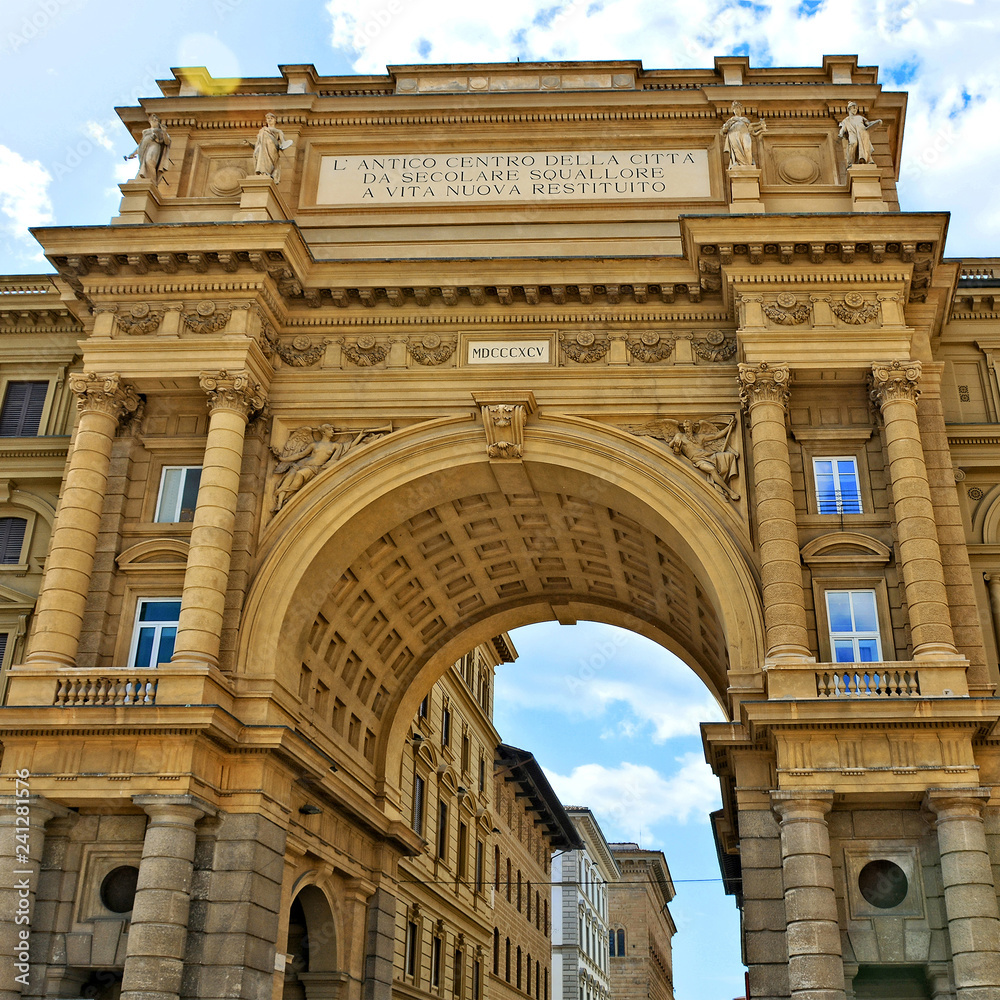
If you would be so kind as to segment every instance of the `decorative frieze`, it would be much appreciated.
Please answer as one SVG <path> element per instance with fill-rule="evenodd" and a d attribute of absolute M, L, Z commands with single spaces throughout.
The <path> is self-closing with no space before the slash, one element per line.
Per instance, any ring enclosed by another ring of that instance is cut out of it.
<path fill-rule="evenodd" d="M 274 349 L 285 364 L 291 367 L 309 367 L 319 362 L 325 353 L 326 345 L 330 343 L 329 339 L 324 338 L 315 343 L 307 336 L 301 335 L 294 338 L 290 344 L 274 343 Z"/>
<path fill-rule="evenodd" d="M 457 346 L 457 340 L 452 339 L 444 340 L 437 334 L 429 334 L 415 342 L 408 342 L 407 347 L 409 354 L 416 363 L 426 366 L 438 366 L 448 361 L 453 356 Z"/>
<path fill-rule="evenodd" d="M 843 322 L 853 325 L 862 325 L 872 322 L 878 317 L 879 311 L 878 303 L 869 301 L 860 292 L 848 292 L 841 302 L 832 302 L 830 307 L 835 316 Z"/>
<path fill-rule="evenodd" d="M 129 335 L 147 335 L 155 332 L 161 324 L 164 314 L 164 308 L 156 308 L 145 302 L 133 304 L 126 312 L 117 312 L 116 317 L 118 326 L 125 333 Z"/>
<path fill-rule="evenodd" d="M 773 303 L 766 303 L 762 305 L 762 310 L 765 316 L 773 322 L 782 325 L 800 325 L 808 319 L 811 313 L 810 306 L 804 303 L 798 303 L 796 296 L 790 292 L 780 292 Z"/>
<path fill-rule="evenodd" d="M 653 363 L 665 360 L 673 353 L 675 344 L 675 337 L 661 334 L 655 331 L 645 331 L 638 337 L 627 339 L 626 345 L 631 356 L 635 359 L 644 363 Z"/>
<path fill-rule="evenodd" d="M 370 367 L 382 362 L 388 357 L 390 350 L 390 344 L 379 344 L 372 335 L 362 335 L 353 344 L 343 339 L 337 341 L 342 345 L 343 354 L 355 365 L 362 367 Z"/>
<path fill-rule="evenodd" d="M 220 331 L 226 326 L 234 308 L 229 306 L 220 309 L 214 301 L 204 300 L 198 303 L 194 311 L 181 313 L 183 320 L 188 329 L 197 334 L 207 334 Z"/>
<path fill-rule="evenodd" d="M 573 337 L 564 335 L 560 337 L 560 343 L 567 357 L 576 363 L 589 364 L 602 360 L 608 353 L 610 346 L 610 340 L 605 337 L 598 338 L 595 334 L 589 331 L 581 331 Z"/>
<path fill-rule="evenodd" d="M 692 339 L 692 349 L 697 356 L 703 360 L 716 363 L 726 361 L 735 355 L 737 348 L 737 341 L 735 336 L 727 336 L 725 332 L 720 330 L 715 330 L 707 333 L 704 338 Z"/>

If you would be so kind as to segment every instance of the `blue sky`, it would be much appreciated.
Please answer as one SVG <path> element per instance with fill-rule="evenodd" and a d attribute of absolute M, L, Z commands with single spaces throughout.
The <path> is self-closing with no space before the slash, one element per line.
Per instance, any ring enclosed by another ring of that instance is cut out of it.
<path fill-rule="evenodd" d="M 155 5 L 139 0 L 6 0 L 0 1 L 0 90 L 5 98 L 0 134 L 0 274 L 48 270 L 26 228 L 33 225 L 105 224 L 118 210 L 118 184 L 135 173 L 122 159 L 135 146 L 113 109 L 158 93 L 155 80 L 170 77 L 170 66 L 206 65 L 215 76 L 269 76 L 279 64 L 312 63 L 324 74 L 383 73 L 387 63 L 640 58 L 647 68 L 710 66 L 714 55 L 746 52 L 754 65 L 820 66 L 824 54 L 858 53 L 862 65 L 879 65 L 885 87 L 910 91 L 900 190 L 904 211 L 952 211 L 948 248 L 950 255 L 1000 255 L 1000 185 L 992 184 L 1000 154 L 1000 7 L 998 0 L 816 0 L 751 3 L 725 0 L 506 0 L 501 4 L 473 5 L 463 0 L 255 0 L 177 0 Z M 506 740 L 534 751 L 564 799 L 593 808 L 610 839 L 632 839 L 664 850 L 677 884 L 676 980 L 678 1000 L 725 1000 L 743 994 L 736 909 L 715 880 L 718 874 L 706 813 L 719 805 L 713 780 L 702 758 L 697 723 L 719 715 L 694 675 L 648 641 L 587 624 L 567 629 L 553 624 L 516 632 L 521 659 L 498 675 L 497 721 Z"/>

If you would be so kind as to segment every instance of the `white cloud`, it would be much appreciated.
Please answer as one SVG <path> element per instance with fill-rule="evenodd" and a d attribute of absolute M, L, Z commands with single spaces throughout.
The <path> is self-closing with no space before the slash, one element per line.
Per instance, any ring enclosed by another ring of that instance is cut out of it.
<path fill-rule="evenodd" d="M 798 0 L 774 0 L 766 4 L 738 4 L 730 0 L 695 0 L 669 5 L 653 0 L 512 0 L 502 5 L 471 6 L 462 0 L 439 0 L 430 19 L 428 6 L 413 0 L 328 0 L 333 46 L 353 55 L 356 71 L 381 74 L 387 64 L 438 62 L 641 58 L 648 68 L 710 66 L 714 56 L 747 51 L 754 66 L 819 66 L 825 53 L 858 52 L 861 65 L 878 65 L 885 89 L 910 91 L 900 190 L 903 207 L 907 211 L 952 210 L 950 253 L 998 253 L 995 219 L 1000 215 L 1000 187 L 969 181 L 992 176 L 1000 142 L 1000 64 L 995 56 L 1000 43 L 1000 22 L 992 0 L 823 0 L 809 15 Z"/>
<path fill-rule="evenodd" d="M 513 640 L 520 653 L 519 665 L 501 667 L 496 674 L 496 703 L 558 713 L 571 717 L 595 720 L 610 714 L 625 714 L 604 727 L 602 738 L 644 739 L 650 736 L 656 744 L 681 736 L 697 736 L 701 722 L 723 720 L 722 711 L 692 670 L 671 654 L 646 639 L 621 629 L 586 622 L 577 624 L 569 636 L 563 626 L 544 624 L 513 632 Z"/>
<path fill-rule="evenodd" d="M 107 126 L 96 121 L 91 120 L 84 123 L 83 129 L 84 133 L 92 139 L 97 144 L 109 151 L 114 151 L 114 142 L 109 134 Z"/>
<path fill-rule="evenodd" d="M 562 802 L 591 808 L 608 840 L 642 841 L 644 848 L 663 842 L 653 828 L 668 821 L 685 824 L 690 820 L 706 823 L 710 811 L 720 808 L 719 782 L 699 754 L 689 753 L 675 759 L 680 766 L 671 775 L 665 775 L 648 766 L 625 762 L 614 768 L 594 763 L 577 766 L 568 776 L 546 769 L 545 773 Z"/>
<path fill-rule="evenodd" d="M 34 241 L 27 231 L 29 227 L 44 225 L 53 221 L 52 205 L 48 190 L 52 177 L 40 162 L 25 160 L 21 155 L 5 146 L 0 145 L 0 211 L 7 219 L 5 229 L 18 240 L 22 240 L 34 247 Z M 42 259 L 41 253 L 31 255 L 31 259 Z"/>

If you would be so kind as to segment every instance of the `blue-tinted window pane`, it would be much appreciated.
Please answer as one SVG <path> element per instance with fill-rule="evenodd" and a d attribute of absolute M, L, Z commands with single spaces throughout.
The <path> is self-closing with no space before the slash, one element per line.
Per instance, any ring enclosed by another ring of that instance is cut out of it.
<path fill-rule="evenodd" d="M 876 639 L 859 639 L 858 642 L 859 655 L 858 662 L 877 662 L 879 659 Z"/>
<path fill-rule="evenodd" d="M 164 663 L 169 661 L 173 653 L 176 635 L 176 627 L 165 627 L 161 630 L 156 663 Z"/>
<path fill-rule="evenodd" d="M 139 637 L 137 645 L 134 666 L 141 669 L 150 667 L 151 654 L 156 630 L 154 627 L 144 627 L 139 630 Z"/>
<path fill-rule="evenodd" d="M 849 663 L 855 662 L 854 651 L 854 644 L 852 640 L 835 640 L 834 644 L 835 662 Z"/>
<path fill-rule="evenodd" d="M 147 601 L 142 604 L 140 614 L 140 621 L 151 622 L 178 621 L 181 602 L 177 601 Z"/>
<path fill-rule="evenodd" d="M 848 633 L 853 631 L 850 601 L 850 594 L 846 592 L 827 592 L 827 600 L 828 612 L 831 632 Z"/>
<path fill-rule="evenodd" d="M 852 593 L 854 616 L 854 630 L 860 632 L 873 632 L 878 630 L 874 593 L 862 591 Z"/>
<path fill-rule="evenodd" d="M 841 460 L 837 461 L 839 488 L 842 508 L 845 513 L 860 513 L 860 492 L 858 487 L 856 465 L 854 460 Z"/>

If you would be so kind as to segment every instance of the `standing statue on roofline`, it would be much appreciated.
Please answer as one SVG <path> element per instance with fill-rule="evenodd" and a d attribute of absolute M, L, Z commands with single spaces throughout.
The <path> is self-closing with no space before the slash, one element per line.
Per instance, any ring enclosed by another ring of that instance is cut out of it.
<path fill-rule="evenodd" d="M 743 113 L 743 107 L 740 102 L 734 100 L 731 105 L 732 115 L 722 127 L 721 134 L 725 137 L 724 148 L 729 154 L 729 166 L 755 167 L 752 138 L 766 132 L 766 124 L 762 119 L 753 124 Z"/>
<path fill-rule="evenodd" d="M 152 112 L 149 116 L 149 127 L 143 131 L 137 149 L 123 159 L 139 158 L 139 167 L 136 178 L 150 180 L 157 185 L 170 165 L 169 150 L 171 139 L 166 129 L 162 126 L 158 115 Z"/>
<path fill-rule="evenodd" d="M 268 113 L 265 117 L 265 126 L 259 130 L 253 148 L 254 165 L 256 174 L 271 177 L 277 184 L 280 180 L 280 155 L 282 151 L 292 146 L 294 142 L 285 139 L 283 131 L 276 126 L 277 119 L 275 113 Z"/>
<path fill-rule="evenodd" d="M 847 165 L 851 166 L 860 163 L 874 163 L 873 145 L 867 131 L 883 123 L 881 119 L 870 121 L 858 113 L 858 104 L 852 101 L 848 103 L 848 116 L 840 122 L 839 137 L 846 140 L 846 157 Z"/>

